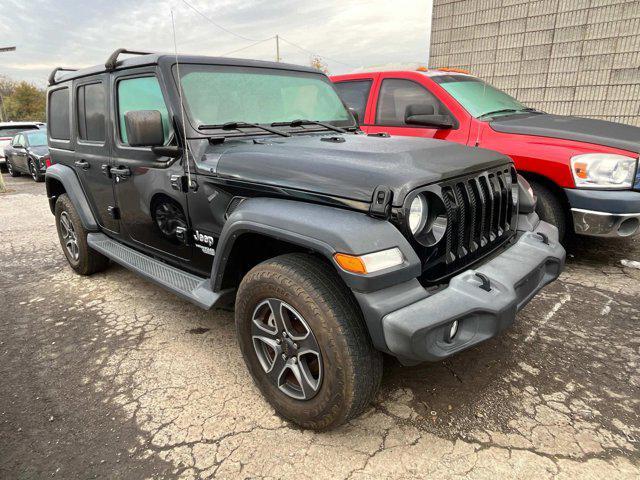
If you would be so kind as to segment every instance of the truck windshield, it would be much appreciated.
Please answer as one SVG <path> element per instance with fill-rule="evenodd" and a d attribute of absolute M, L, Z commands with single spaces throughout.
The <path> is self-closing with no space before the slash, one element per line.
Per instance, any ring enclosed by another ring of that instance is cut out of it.
<path fill-rule="evenodd" d="M 444 75 L 431 77 L 431 78 L 449 93 L 474 117 L 479 118 L 494 113 L 497 115 L 504 115 L 522 112 L 531 112 L 532 109 L 530 109 L 506 93 L 477 78 L 463 75 Z"/>
<path fill-rule="evenodd" d="M 325 76 L 308 72 L 289 71 L 264 68 L 206 65 L 180 64 L 180 71 L 184 95 L 190 115 L 196 125 L 222 125 L 229 122 L 268 124 L 304 119 L 325 122 L 339 126 L 351 126 L 353 121 L 330 82 Z"/>

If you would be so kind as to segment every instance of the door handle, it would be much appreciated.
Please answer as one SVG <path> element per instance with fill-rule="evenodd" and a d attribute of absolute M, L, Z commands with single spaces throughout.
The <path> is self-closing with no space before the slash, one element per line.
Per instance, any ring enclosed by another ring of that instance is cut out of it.
<path fill-rule="evenodd" d="M 130 176 L 131 174 L 131 170 L 127 167 L 112 167 L 110 170 L 111 175 L 114 176 L 122 178 L 126 178 Z"/>
<path fill-rule="evenodd" d="M 85 160 L 76 160 L 78 161 L 74 161 L 74 165 L 84 170 L 88 170 L 90 167 L 90 163 Z"/>

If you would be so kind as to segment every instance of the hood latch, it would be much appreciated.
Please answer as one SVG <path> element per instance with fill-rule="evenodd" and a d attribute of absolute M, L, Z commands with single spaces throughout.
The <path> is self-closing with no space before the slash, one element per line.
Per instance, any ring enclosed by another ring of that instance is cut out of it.
<path fill-rule="evenodd" d="M 390 188 L 384 185 L 380 185 L 375 188 L 369 212 L 372 217 L 387 219 L 390 215 L 392 196 L 392 192 Z"/>

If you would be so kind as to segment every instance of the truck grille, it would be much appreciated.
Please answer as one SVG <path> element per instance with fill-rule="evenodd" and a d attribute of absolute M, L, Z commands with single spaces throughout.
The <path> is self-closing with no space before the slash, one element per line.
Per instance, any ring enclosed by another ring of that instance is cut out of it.
<path fill-rule="evenodd" d="M 446 278 L 463 270 L 494 251 L 514 236 L 517 222 L 517 200 L 514 204 L 512 186 L 517 183 L 517 173 L 511 164 L 439 183 L 439 193 L 442 200 L 447 221 L 445 237 L 434 247 L 425 247 L 414 240 L 413 243 L 422 261 L 422 275 L 418 278 L 424 286 L 441 284 Z"/>

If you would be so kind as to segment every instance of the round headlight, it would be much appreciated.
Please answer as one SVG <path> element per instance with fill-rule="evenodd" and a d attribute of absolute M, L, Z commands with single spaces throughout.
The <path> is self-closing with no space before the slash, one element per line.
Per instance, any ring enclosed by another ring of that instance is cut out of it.
<path fill-rule="evenodd" d="M 420 231 L 424 226 L 426 222 L 427 218 L 427 207 L 425 199 L 422 195 L 417 195 L 411 203 L 408 218 L 408 224 L 411 231 L 414 235 Z"/>

